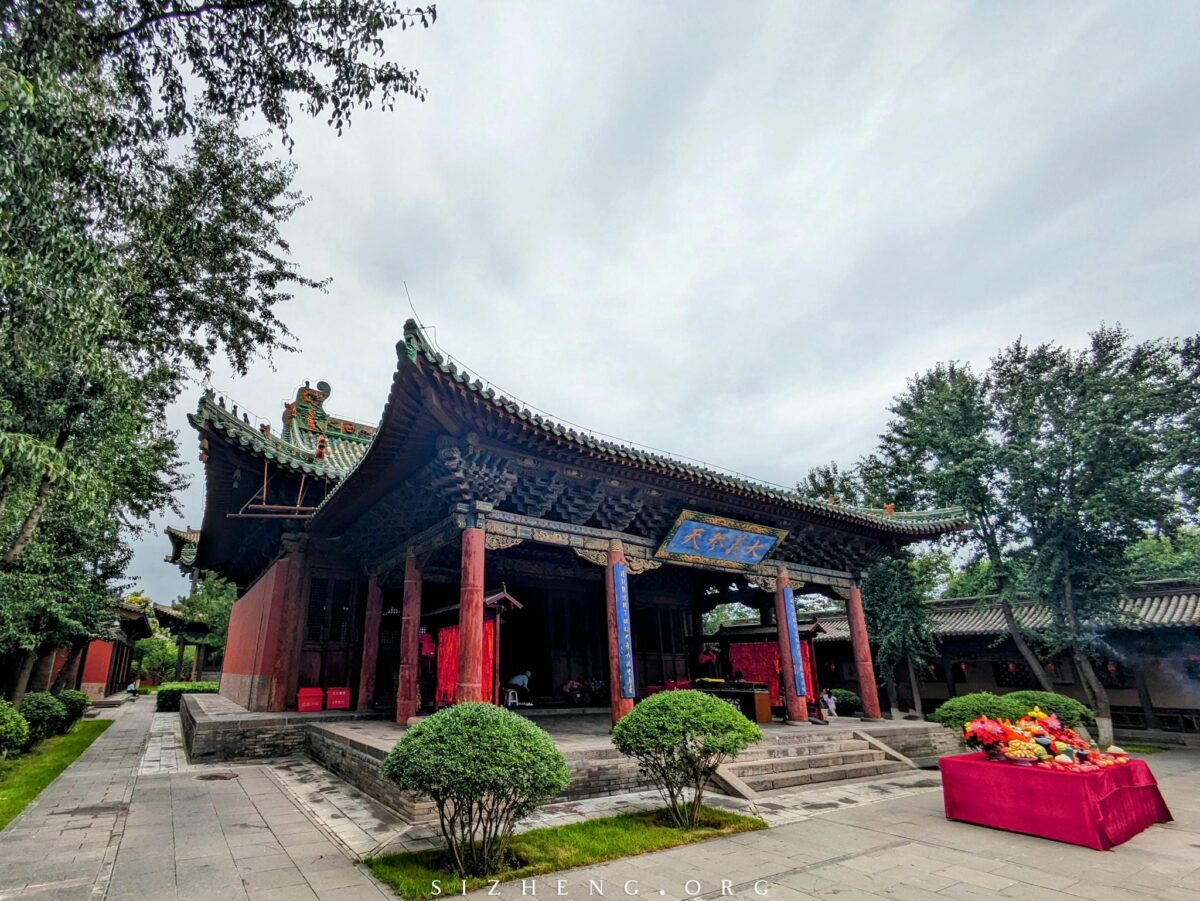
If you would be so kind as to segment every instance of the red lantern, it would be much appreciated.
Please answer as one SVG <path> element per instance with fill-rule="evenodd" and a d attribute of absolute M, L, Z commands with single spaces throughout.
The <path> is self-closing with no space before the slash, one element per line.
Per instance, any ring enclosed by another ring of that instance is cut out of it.
<path fill-rule="evenodd" d="M 1008 669 L 1010 673 L 1015 673 L 1017 669 L 1017 665 L 1013 662 L 1009 662 Z"/>

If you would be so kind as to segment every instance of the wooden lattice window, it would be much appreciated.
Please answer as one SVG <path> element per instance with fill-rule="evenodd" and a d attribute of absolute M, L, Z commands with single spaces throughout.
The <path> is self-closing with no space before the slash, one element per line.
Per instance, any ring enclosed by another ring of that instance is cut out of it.
<path fill-rule="evenodd" d="M 322 578 L 314 578 L 310 582 L 305 633 L 305 641 L 309 643 L 321 643 L 324 639 L 329 590 L 329 580 Z"/>
<path fill-rule="evenodd" d="M 353 596 L 354 582 L 347 580 L 338 580 L 334 582 L 330 607 L 328 641 L 335 644 L 343 644 L 349 642 L 353 604 Z"/>

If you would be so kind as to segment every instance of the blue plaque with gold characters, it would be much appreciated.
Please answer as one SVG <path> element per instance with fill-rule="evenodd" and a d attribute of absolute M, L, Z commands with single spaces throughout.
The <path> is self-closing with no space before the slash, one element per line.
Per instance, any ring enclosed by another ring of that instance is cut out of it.
<path fill-rule="evenodd" d="M 744 570 L 763 562 L 788 534 L 786 530 L 685 510 L 680 514 L 672 528 L 656 552 L 657 558 L 689 563 L 709 564 L 731 569 Z"/>
<path fill-rule="evenodd" d="M 631 636 L 627 568 L 625 563 L 614 566 L 613 580 L 615 597 L 615 613 L 617 640 L 617 651 L 620 697 L 630 699 L 634 698 L 636 693 Z"/>
<path fill-rule="evenodd" d="M 785 602 L 785 610 L 791 613 L 786 618 L 786 629 L 792 662 L 794 685 L 797 696 L 803 697 L 807 694 L 802 657 L 795 614 L 794 594 L 791 587 L 787 586 L 784 590 Z"/>

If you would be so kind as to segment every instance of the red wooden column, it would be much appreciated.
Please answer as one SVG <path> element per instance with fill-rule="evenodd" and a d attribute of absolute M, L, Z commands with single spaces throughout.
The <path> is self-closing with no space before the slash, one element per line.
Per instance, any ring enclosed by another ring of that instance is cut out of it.
<path fill-rule="evenodd" d="M 402 724 L 418 713 L 419 645 L 419 631 L 421 596 L 421 573 L 417 565 L 415 554 L 410 550 L 406 556 L 400 640 L 400 657 L 398 687 L 396 702 L 396 722 Z"/>
<path fill-rule="evenodd" d="M 457 702 L 481 701 L 485 699 L 482 668 L 484 577 L 484 530 L 482 523 L 463 529 L 462 540 L 459 626 L 459 653 L 456 695 Z"/>
<path fill-rule="evenodd" d="M 375 692 L 383 591 L 376 578 L 372 576 L 369 580 L 364 625 L 364 636 L 361 662 L 357 704 L 357 711 L 367 711 L 373 706 Z"/>
<path fill-rule="evenodd" d="M 634 675 L 628 593 L 628 573 L 622 543 L 617 538 L 609 542 L 605 572 L 605 579 L 609 657 L 611 718 L 614 725 L 633 708 L 636 688 Z"/>
<path fill-rule="evenodd" d="M 802 659 L 799 648 L 794 600 L 787 569 L 780 565 L 776 578 L 775 601 L 775 614 L 781 671 L 784 690 L 785 718 L 788 723 L 806 722 L 808 718 Z"/>
<path fill-rule="evenodd" d="M 864 716 L 871 719 L 880 719 L 881 715 L 875 677 L 859 582 L 853 584 L 846 607 Z"/>
<path fill-rule="evenodd" d="M 273 673 L 270 678 L 269 702 L 266 709 L 277 711 L 294 708 L 300 680 L 300 663 L 308 608 L 306 592 L 308 563 L 305 542 L 299 538 L 284 537 L 283 544 L 287 551 L 286 562 L 277 572 L 270 598 L 263 600 L 274 610 L 268 616 L 270 621 L 278 620 L 277 638 L 271 639 L 276 647 L 276 655 L 268 670 Z"/>

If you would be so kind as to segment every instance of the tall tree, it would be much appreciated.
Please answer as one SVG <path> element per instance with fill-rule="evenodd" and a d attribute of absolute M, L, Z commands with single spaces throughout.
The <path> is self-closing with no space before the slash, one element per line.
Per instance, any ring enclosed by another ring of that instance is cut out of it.
<path fill-rule="evenodd" d="M 232 607 L 238 597 L 236 585 L 212 573 L 204 573 L 197 582 L 194 591 L 186 597 L 179 598 L 174 606 L 184 616 L 203 623 L 209 627 L 209 632 L 202 643 L 217 652 L 219 658 L 224 652 Z"/>
<path fill-rule="evenodd" d="M 1052 684 L 1030 640 L 1018 622 L 1011 603 L 1018 587 L 1013 578 L 1013 559 L 1008 551 L 1019 541 L 1019 528 L 1005 494 L 1004 446 L 998 438 L 998 424 L 991 396 L 993 384 L 990 376 L 980 376 L 962 364 L 946 362 L 910 380 L 905 391 L 890 406 L 892 417 L 875 453 L 862 461 L 863 481 L 875 492 L 884 494 L 902 506 L 962 506 L 973 528 L 957 539 L 966 543 L 973 556 L 986 560 L 1008 633 L 1043 690 L 1052 691 Z"/>
<path fill-rule="evenodd" d="M 1184 513 L 1180 500 L 1188 473 L 1176 453 L 1191 437 L 1185 433 L 1200 401 L 1200 388 L 1190 379 L 1179 342 L 1159 341 L 1132 344 L 1126 331 L 1103 327 L 1092 335 L 1089 347 L 1079 352 L 1048 344 L 1029 349 L 1019 341 L 997 356 L 992 367 L 1005 467 L 1005 494 L 1023 543 L 1016 555 L 1028 561 L 1030 591 L 1053 610 L 1053 626 L 1044 636 L 1051 650 L 1069 653 L 1096 712 L 1103 741 L 1111 739 L 1110 699 L 1093 666 L 1094 659 L 1121 657 L 1103 638 L 1103 628 L 1124 622 L 1120 599 L 1132 580 L 1128 552 L 1154 526 L 1174 531 Z"/>
<path fill-rule="evenodd" d="M 916 671 L 934 651 L 933 622 L 928 607 L 938 568 L 936 564 L 906 550 L 875 565 L 864 575 L 862 587 L 863 604 L 870 634 L 876 646 L 875 661 L 884 679 L 891 709 L 898 709 L 895 668 L 903 662 L 906 666 L 917 713 L 922 714 L 919 681 Z"/>
<path fill-rule="evenodd" d="M 1131 546 L 1126 554 L 1132 579 L 1138 581 L 1166 579 L 1179 579 L 1200 580 L 1200 528 L 1186 525 L 1173 535 L 1161 534 L 1149 534 Z"/>
<path fill-rule="evenodd" d="M 23 663 L 40 645 L 99 629 L 103 610 L 128 557 L 125 541 L 178 487 L 174 437 L 161 431 L 162 411 L 186 383 L 223 355 L 242 373 L 255 357 L 286 348 L 288 333 L 276 310 L 297 287 L 321 287 L 291 264 L 281 229 L 302 199 L 290 190 L 291 166 L 268 158 L 263 140 L 241 136 L 235 122 L 256 112 L 287 142 L 293 102 L 306 114 L 325 116 L 340 132 L 356 109 L 378 103 L 389 107 L 398 94 L 424 98 L 416 73 L 388 59 L 382 41 L 391 29 L 433 24 L 434 8 L 407 10 L 383 0 L 349 0 L 340 3 L 263 0 L 193 4 L 167 0 L 119 0 L 96 4 L 22 0 L 0 5 L 0 602 L 6 614 L 0 649 Z M 92 599 L 87 610 L 75 612 L 63 592 L 86 583 L 73 597 Z"/>

